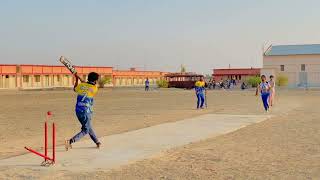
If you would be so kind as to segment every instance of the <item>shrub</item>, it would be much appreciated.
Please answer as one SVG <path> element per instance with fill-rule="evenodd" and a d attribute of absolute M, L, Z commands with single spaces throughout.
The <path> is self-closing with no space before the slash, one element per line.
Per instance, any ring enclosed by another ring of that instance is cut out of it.
<path fill-rule="evenodd" d="M 160 88 L 168 88 L 168 84 L 169 86 L 168 81 L 164 80 L 166 79 L 162 79 L 157 81 L 157 86 Z"/>
<path fill-rule="evenodd" d="M 276 80 L 276 84 L 279 86 L 287 86 L 288 84 L 288 78 L 287 77 L 283 75 L 279 75 Z"/>
<path fill-rule="evenodd" d="M 107 84 L 111 84 L 112 80 L 111 77 L 103 77 L 105 78 L 101 78 L 98 82 L 100 88 L 102 88 Z"/>
<path fill-rule="evenodd" d="M 260 82 L 261 82 L 261 78 L 257 76 L 251 76 L 253 77 L 249 77 L 247 81 L 248 82 L 246 83 L 252 87 L 257 87 Z"/>

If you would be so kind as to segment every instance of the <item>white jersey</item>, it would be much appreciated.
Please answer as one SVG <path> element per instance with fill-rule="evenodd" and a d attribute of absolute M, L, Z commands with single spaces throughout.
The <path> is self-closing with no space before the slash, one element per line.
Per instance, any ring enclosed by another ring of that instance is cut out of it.
<path fill-rule="evenodd" d="M 275 88 L 275 82 L 272 80 L 268 82 L 270 86 L 270 87 L 273 91 Z"/>

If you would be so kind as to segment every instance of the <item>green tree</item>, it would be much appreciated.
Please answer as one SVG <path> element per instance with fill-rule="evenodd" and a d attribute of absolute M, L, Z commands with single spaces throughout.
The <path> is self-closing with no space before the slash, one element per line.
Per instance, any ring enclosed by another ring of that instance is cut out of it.
<path fill-rule="evenodd" d="M 100 88 L 102 88 L 107 84 L 111 84 L 112 82 L 112 78 L 110 77 L 103 77 L 105 78 L 101 78 L 98 82 Z"/>
<path fill-rule="evenodd" d="M 251 87 L 257 87 L 260 82 L 261 82 L 261 78 L 257 76 L 252 76 L 248 78 L 247 83 L 249 85 L 251 85 Z"/>
<path fill-rule="evenodd" d="M 205 77 L 205 79 L 211 79 L 213 77 L 209 74 L 206 74 Z"/>
<path fill-rule="evenodd" d="M 279 75 L 276 80 L 276 84 L 279 86 L 287 86 L 288 84 L 288 78 L 287 77 L 283 75 Z"/>
<path fill-rule="evenodd" d="M 167 83 L 169 82 L 164 79 L 159 79 L 161 80 L 157 80 L 157 82 L 156 82 L 158 87 L 161 88 L 168 88 L 169 83 Z"/>

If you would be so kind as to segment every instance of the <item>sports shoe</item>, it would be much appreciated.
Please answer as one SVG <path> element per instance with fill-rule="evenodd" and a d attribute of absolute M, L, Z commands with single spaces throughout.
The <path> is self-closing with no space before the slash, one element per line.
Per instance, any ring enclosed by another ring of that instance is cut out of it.
<path fill-rule="evenodd" d="M 100 149 L 101 145 L 101 143 L 99 142 L 97 143 L 96 144 L 97 148 Z"/>
<path fill-rule="evenodd" d="M 69 149 L 72 149 L 72 144 L 71 146 L 70 140 L 66 140 L 65 143 L 65 148 L 67 152 Z"/>

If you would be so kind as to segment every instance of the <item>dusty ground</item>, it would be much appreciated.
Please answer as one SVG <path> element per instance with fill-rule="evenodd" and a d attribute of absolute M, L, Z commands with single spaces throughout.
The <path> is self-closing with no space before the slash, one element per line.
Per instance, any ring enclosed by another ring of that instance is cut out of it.
<path fill-rule="evenodd" d="M 140 161 L 111 171 L 91 173 L 86 172 L 75 174 L 67 172 L 57 172 L 46 177 L 40 172 L 35 172 L 31 170 L 24 170 L 23 174 L 17 174 L 18 169 L 1 169 L 0 178 L 17 179 L 117 179 L 254 179 L 320 179 L 320 124 L 317 104 L 320 93 L 316 91 L 288 91 L 284 90 L 279 92 L 276 105 L 271 112 L 275 117 L 267 121 L 247 127 L 226 135 L 172 150 L 152 159 Z M 260 100 L 252 95 L 253 91 L 212 91 L 208 93 L 208 109 L 201 111 L 194 110 L 194 95 L 193 91 L 175 90 L 163 90 L 146 93 L 140 90 L 117 89 L 101 91 L 96 99 L 95 106 L 94 126 L 97 133 L 100 136 L 128 131 L 170 121 L 174 121 L 206 113 L 253 114 L 263 113 Z M 23 145 L 41 148 L 42 126 L 44 113 L 49 109 L 55 113 L 54 119 L 58 126 L 58 143 L 62 144 L 64 137 L 69 137 L 79 130 L 80 126 L 75 118 L 73 113 L 75 97 L 71 91 L 48 91 L 36 92 L 0 91 L 0 96 L 4 105 L 0 111 L 0 139 L 1 143 L 0 152 L 0 159 L 14 155 L 24 153 Z"/>

